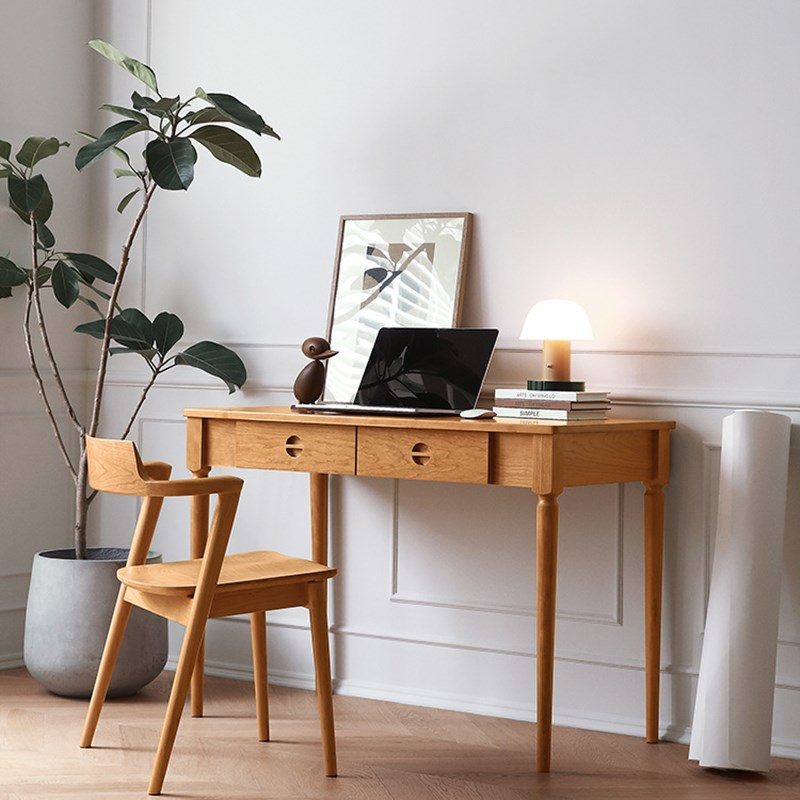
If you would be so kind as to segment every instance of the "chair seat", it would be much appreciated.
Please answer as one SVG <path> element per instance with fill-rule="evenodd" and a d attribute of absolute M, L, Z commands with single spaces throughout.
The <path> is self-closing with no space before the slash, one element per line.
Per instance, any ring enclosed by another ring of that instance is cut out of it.
<path fill-rule="evenodd" d="M 307 560 L 288 556 L 272 551 L 253 551 L 225 556 L 217 585 L 216 594 L 253 589 L 326 580 L 338 574 L 336 569 Z M 126 585 L 141 592 L 164 595 L 192 595 L 197 585 L 203 561 L 199 558 L 178 562 L 139 565 L 121 568 L 117 573 L 119 580 Z"/>

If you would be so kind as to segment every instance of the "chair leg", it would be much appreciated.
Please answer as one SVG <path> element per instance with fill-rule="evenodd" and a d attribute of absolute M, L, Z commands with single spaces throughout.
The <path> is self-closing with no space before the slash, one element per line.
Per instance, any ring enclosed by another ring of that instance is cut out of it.
<path fill-rule="evenodd" d="M 80 742 L 80 748 L 87 748 L 91 746 L 102 709 L 122 642 L 132 606 L 124 600 L 126 587 L 121 584 L 116 602 L 93 690 Z"/>
<path fill-rule="evenodd" d="M 198 652 L 190 684 L 190 696 L 191 716 L 195 718 L 200 718 L 204 716 L 204 681 L 205 659 L 205 641 L 203 636 Z"/>
<path fill-rule="evenodd" d="M 319 708 L 323 750 L 324 767 L 326 776 L 333 777 L 337 775 L 337 767 L 329 647 L 328 634 L 326 582 L 309 583 L 309 609 L 315 672 L 316 686 Z"/>
<path fill-rule="evenodd" d="M 266 628 L 266 613 L 262 611 L 250 614 L 251 636 L 255 695 L 258 732 L 258 740 L 264 742 L 270 740 L 269 721 L 268 675 Z"/>
<path fill-rule="evenodd" d="M 208 545 L 198 579 L 170 697 L 148 789 L 150 795 L 160 794 L 186 698 L 204 640 L 206 627 L 239 498 L 238 494 L 220 494 L 214 515 Z"/>
<path fill-rule="evenodd" d="M 165 717 L 148 788 L 148 794 L 153 795 L 160 794 L 173 748 L 181 716 L 199 651 L 204 638 L 206 619 L 198 614 L 193 614 L 186 630 Z"/>

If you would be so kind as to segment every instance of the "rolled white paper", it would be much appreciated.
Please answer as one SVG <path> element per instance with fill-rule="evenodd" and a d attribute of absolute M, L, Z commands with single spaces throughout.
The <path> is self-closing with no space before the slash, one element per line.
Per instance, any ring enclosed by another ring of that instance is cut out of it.
<path fill-rule="evenodd" d="M 781 577 L 791 421 L 785 415 L 754 411 L 737 411 L 723 420 L 718 517 L 711 582 L 689 754 L 700 766 L 766 772 L 769 768 Z"/>

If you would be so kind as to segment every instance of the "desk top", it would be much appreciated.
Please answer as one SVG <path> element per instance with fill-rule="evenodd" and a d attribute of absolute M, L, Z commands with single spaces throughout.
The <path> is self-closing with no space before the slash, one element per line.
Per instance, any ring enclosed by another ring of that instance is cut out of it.
<path fill-rule="evenodd" d="M 314 425 L 412 429 L 423 430 L 451 430 L 465 432 L 517 433 L 527 435 L 558 435 L 597 432 L 648 430 L 672 430 L 676 423 L 670 420 L 647 420 L 614 418 L 603 420 L 560 421 L 555 420 L 504 419 L 496 418 L 472 420 L 462 418 L 409 416 L 365 415 L 346 413 L 292 411 L 291 407 L 251 407 L 188 408 L 183 410 L 186 418 L 242 420 Z"/>

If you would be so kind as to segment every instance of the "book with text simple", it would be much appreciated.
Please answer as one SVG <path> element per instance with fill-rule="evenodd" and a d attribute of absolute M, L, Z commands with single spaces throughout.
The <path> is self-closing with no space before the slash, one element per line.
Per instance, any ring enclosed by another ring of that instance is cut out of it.
<path fill-rule="evenodd" d="M 588 411 L 553 409 L 515 408 L 494 406 L 493 410 L 498 417 L 517 418 L 549 419 L 554 420 L 576 420 L 583 419 L 587 420 L 591 419 L 598 420 L 606 419 L 607 415 L 606 411 L 599 410 L 595 411 Z"/>

